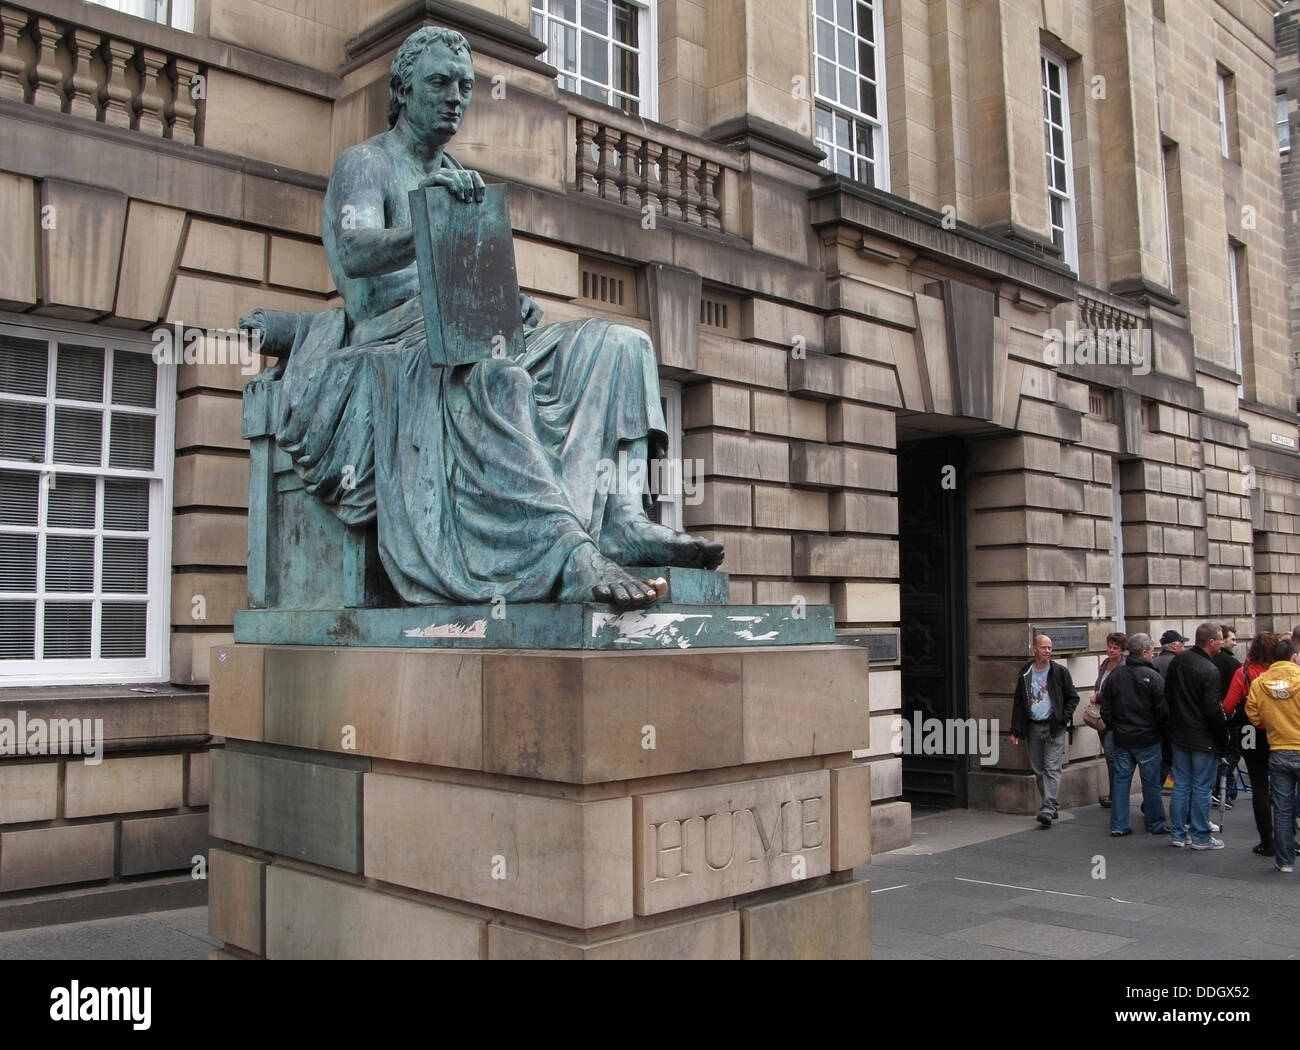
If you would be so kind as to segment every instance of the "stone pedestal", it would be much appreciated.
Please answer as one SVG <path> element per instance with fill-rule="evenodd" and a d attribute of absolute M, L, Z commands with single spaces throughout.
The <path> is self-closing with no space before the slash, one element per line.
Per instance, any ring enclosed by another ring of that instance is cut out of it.
<path fill-rule="evenodd" d="M 870 889 L 851 872 L 870 860 L 870 774 L 850 753 L 869 747 L 868 652 L 834 645 L 640 652 L 395 649 L 235 645 L 213 649 L 210 728 L 227 746 L 213 755 L 210 928 L 231 953 L 270 958 L 708 958 L 868 958 L 870 953 Z"/>

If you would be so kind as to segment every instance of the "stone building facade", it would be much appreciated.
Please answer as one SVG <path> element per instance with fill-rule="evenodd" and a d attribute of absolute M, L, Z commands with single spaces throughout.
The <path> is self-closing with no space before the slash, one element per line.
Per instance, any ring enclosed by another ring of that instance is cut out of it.
<path fill-rule="evenodd" d="M 115 702 L 122 710 L 88 810 L 73 805 L 76 758 L 0 757 L 0 895 L 186 867 L 201 850 L 210 647 L 227 643 L 246 591 L 248 474 L 239 395 L 250 370 L 233 327 L 253 306 L 315 311 L 337 302 L 320 243 L 322 192 L 339 151 L 386 129 L 388 67 L 398 43 L 422 22 L 459 28 L 475 46 L 476 99 L 453 150 L 462 163 L 510 185 L 520 283 L 557 321 L 599 314 L 644 327 L 656 339 L 677 458 L 702 465 L 700 498 L 667 500 L 666 515 L 726 544 L 735 602 L 832 604 L 846 640 L 872 646 L 872 833 L 876 851 L 908 841 L 911 801 L 1029 811 L 1035 795 L 1024 752 L 1008 741 L 1011 690 L 1034 628 L 1048 628 L 1079 684 L 1090 687 L 1107 633 L 1232 622 L 1239 635 L 1300 620 L 1300 472 L 1288 326 L 1284 204 L 1276 135 L 1272 0 L 931 0 L 314 0 L 172 0 L 163 25 L 79 0 L 0 0 L 0 211 L 10 232 L 0 244 L 0 471 L 10 512 L 0 516 L 0 710 Z M 907 746 L 899 720 L 982 720 L 997 748 Z M 1075 734 L 1062 802 L 1079 805 L 1105 792 L 1095 733 Z M 156 369 L 143 363 L 162 345 L 178 351 Z"/>
<path fill-rule="evenodd" d="M 1300 172 L 1292 159 L 1296 141 L 1297 115 L 1300 111 L 1300 10 L 1292 0 L 1286 0 L 1275 19 L 1275 40 L 1277 56 L 1277 74 L 1275 103 L 1287 232 L 1287 276 L 1289 325 L 1288 329 L 1296 378 L 1297 409 L 1300 413 L 1300 361 L 1293 357 L 1300 344 L 1300 220 Z"/>

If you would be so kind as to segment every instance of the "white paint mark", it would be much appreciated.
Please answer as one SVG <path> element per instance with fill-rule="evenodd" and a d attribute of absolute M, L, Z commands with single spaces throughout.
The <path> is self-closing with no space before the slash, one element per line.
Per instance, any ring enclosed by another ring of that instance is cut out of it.
<path fill-rule="evenodd" d="M 1117 903 L 1135 906 L 1138 902 L 1131 902 L 1112 897 L 1106 898 L 1097 897 L 1092 895 L 1087 895 L 1008 884 L 1003 884 L 992 882 L 955 877 L 955 881 L 1000 888 L 1004 888 L 1080 899 L 1099 900 L 1107 900 Z"/>
<path fill-rule="evenodd" d="M 409 639 L 453 639 L 457 638 L 472 639 L 486 639 L 488 622 L 485 618 L 467 626 L 463 623 L 455 622 L 444 624 L 435 624 L 423 629 L 414 629 L 405 631 L 404 636 Z"/>
<path fill-rule="evenodd" d="M 689 649 L 692 641 L 682 632 L 690 620 L 701 620 L 700 631 L 706 626 L 712 614 L 692 615 L 669 613 L 654 613 L 637 611 L 619 614 L 597 613 L 592 616 L 592 637 L 598 637 L 604 629 L 611 627 L 616 631 L 615 645 L 635 646 L 644 642 L 653 642 L 664 648 Z"/>
<path fill-rule="evenodd" d="M 903 885 L 882 888 L 878 889 L 874 889 L 871 891 L 872 895 L 879 893 L 892 892 L 890 891 L 906 888 L 911 884 L 901 884 Z"/>

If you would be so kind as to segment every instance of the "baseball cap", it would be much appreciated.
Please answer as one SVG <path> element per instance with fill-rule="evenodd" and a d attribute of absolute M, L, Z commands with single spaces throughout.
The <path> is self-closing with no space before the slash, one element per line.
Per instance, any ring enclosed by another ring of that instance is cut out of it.
<path fill-rule="evenodd" d="M 1171 629 L 1163 633 L 1160 638 L 1160 642 L 1161 646 L 1167 646 L 1176 642 L 1187 643 L 1190 639 L 1181 635 L 1179 631 Z"/>

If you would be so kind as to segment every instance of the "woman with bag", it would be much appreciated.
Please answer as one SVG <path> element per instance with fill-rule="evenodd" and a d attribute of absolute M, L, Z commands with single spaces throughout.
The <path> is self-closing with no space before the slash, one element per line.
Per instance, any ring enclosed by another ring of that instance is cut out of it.
<path fill-rule="evenodd" d="M 1250 779 L 1253 813 L 1261 842 L 1251 850 L 1256 854 L 1269 857 L 1274 856 L 1273 829 L 1268 787 L 1269 746 L 1266 731 L 1250 726 L 1245 717 L 1245 703 L 1252 681 L 1267 671 L 1272 663 L 1272 653 L 1280 636 L 1276 634 L 1264 632 L 1255 636 L 1248 649 L 1245 664 L 1234 673 L 1223 703 L 1233 748 L 1243 755 Z"/>

